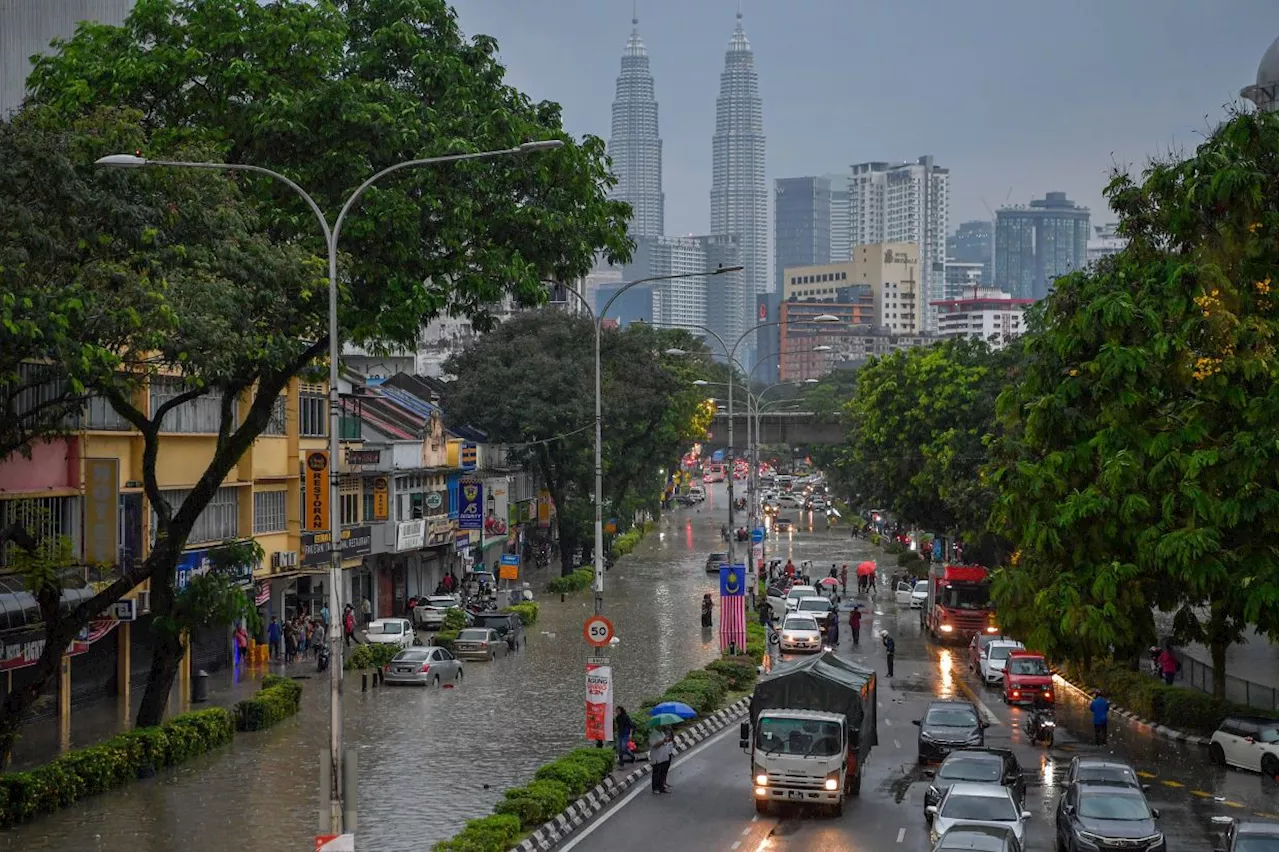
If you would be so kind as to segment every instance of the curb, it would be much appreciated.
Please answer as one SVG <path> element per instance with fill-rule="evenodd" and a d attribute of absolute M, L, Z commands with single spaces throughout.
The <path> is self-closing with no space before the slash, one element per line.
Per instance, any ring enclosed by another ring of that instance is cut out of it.
<path fill-rule="evenodd" d="M 535 830 L 510 852 L 549 852 L 580 827 L 615 801 L 652 771 L 651 765 L 647 763 L 633 770 L 619 781 L 609 777 L 573 802 L 562 813 Z M 705 739 L 727 728 L 747 711 L 750 699 L 749 695 L 715 713 L 679 734 L 674 741 L 674 754 L 678 755 Z"/>
<path fill-rule="evenodd" d="M 1212 740 L 1208 737 L 1193 734 L 1166 726 L 1144 718 L 1126 709 L 1112 705 L 1112 713 L 1149 732 L 1173 741 L 1202 746 L 1209 746 Z M 1061 670 L 1052 668 L 1054 675 L 1073 688 L 1085 695 L 1089 695 L 1089 690 L 1065 676 Z"/>

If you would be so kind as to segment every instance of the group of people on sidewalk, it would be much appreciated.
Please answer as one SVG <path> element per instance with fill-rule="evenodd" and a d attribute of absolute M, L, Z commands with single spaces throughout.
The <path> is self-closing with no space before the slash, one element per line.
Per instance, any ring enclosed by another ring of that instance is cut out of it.
<path fill-rule="evenodd" d="M 671 788 L 667 781 L 674 752 L 674 731 L 669 725 L 653 728 L 649 737 L 649 761 L 651 765 L 651 789 L 654 794 L 663 794 L 671 792 Z M 636 731 L 635 725 L 625 708 L 619 705 L 615 714 L 614 724 L 615 746 L 617 750 L 619 768 L 629 762 L 633 764 L 637 762 L 634 738 Z"/>
<path fill-rule="evenodd" d="M 267 628 L 267 637 L 271 660 L 289 664 L 307 659 L 309 651 L 315 658 L 319 656 L 321 647 L 325 644 L 331 616 L 328 606 L 323 604 L 319 611 L 312 615 L 304 605 L 294 617 L 282 623 L 278 616 L 272 616 Z M 347 647 L 355 643 L 356 618 L 355 609 L 350 603 L 344 609 L 341 622 Z"/>

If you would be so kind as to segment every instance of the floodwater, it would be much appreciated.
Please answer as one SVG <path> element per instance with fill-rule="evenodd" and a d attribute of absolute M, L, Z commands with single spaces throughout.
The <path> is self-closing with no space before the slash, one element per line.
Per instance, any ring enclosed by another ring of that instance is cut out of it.
<path fill-rule="evenodd" d="M 540 765 L 584 743 L 584 664 L 589 651 L 581 636 L 583 620 L 593 611 L 589 592 L 560 599 L 540 595 L 541 619 L 529 631 L 527 649 L 492 663 L 465 663 L 465 681 L 456 689 L 380 688 L 361 693 L 359 677 L 346 679 L 346 743 L 359 751 L 358 848 L 385 852 L 425 849 L 456 832 L 468 819 L 487 814 L 506 788 L 527 781 Z M 237 736 L 234 745 L 143 781 L 86 801 L 0 835 L 0 850 L 129 850 L 133 852 L 224 852 L 230 845 L 249 850 L 309 848 L 318 824 L 319 755 L 327 749 L 328 707 L 327 680 L 306 679 L 302 712 L 267 732 Z M 669 512 L 633 554 L 620 560 L 606 577 L 605 608 L 620 642 L 607 652 L 614 666 L 617 701 L 632 707 L 717 656 L 716 638 L 698 626 L 702 593 L 718 593 L 718 577 L 703 570 L 707 554 L 723 548 L 718 529 L 725 520 L 725 491 L 719 486 L 699 508 Z M 770 557 L 848 562 L 853 547 L 869 550 L 867 543 L 795 533 L 769 543 Z"/>

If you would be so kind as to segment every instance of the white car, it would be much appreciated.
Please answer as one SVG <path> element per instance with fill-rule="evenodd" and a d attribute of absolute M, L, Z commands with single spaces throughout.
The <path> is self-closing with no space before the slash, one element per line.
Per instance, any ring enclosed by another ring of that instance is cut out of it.
<path fill-rule="evenodd" d="M 816 653 L 821 651 L 823 647 L 823 635 L 816 620 L 812 617 L 807 615 L 791 614 L 784 619 L 780 633 L 780 650 L 784 652 L 809 652 Z"/>
<path fill-rule="evenodd" d="M 1227 717 L 1211 737 L 1210 756 L 1216 765 L 1227 765 L 1261 773 L 1270 777 L 1276 777 L 1278 769 L 1277 742 L 1279 738 L 1277 721 L 1246 717 Z"/>
<path fill-rule="evenodd" d="M 910 600 L 910 608 L 915 609 L 923 609 L 928 600 L 930 580 L 918 580 L 911 591 Z"/>
<path fill-rule="evenodd" d="M 694 500 L 700 502 L 705 501 L 706 497 L 706 493 L 702 486 L 695 485 L 690 487 L 688 494 L 689 497 Z"/>
<path fill-rule="evenodd" d="M 804 505 L 803 498 L 792 493 L 782 493 L 777 500 L 777 505 L 782 508 L 803 509 Z"/>
<path fill-rule="evenodd" d="M 797 608 L 800 600 L 807 597 L 820 597 L 821 594 L 816 587 L 807 585 L 794 585 L 788 592 L 785 601 L 786 612 L 789 613 Z"/>
<path fill-rule="evenodd" d="M 1031 816 L 1030 812 L 1019 809 L 1008 787 L 993 784 L 957 783 L 948 788 L 938 806 L 930 806 L 926 810 L 933 818 L 930 828 L 930 844 L 935 845 L 946 831 L 958 823 L 975 823 L 1003 825 L 1012 829 L 1020 844 L 1024 844 L 1025 825 Z"/>
<path fill-rule="evenodd" d="M 433 595 L 421 601 L 415 609 L 414 614 L 418 624 L 425 629 L 439 629 L 443 625 L 447 612 L 451 609 L 462 609 L 460 597 L 452 595 Z"/>
<path fill-rule="evenodd" d="M 416 640 L 414 629 L 408 620 L 403 618 L 387 618 L 373 620 L 363 632 L 368 643 L 375 644 L 391 644 L 404 649 L 412 646 Z"/>
<path fill-rule="evenodd" d="M 1012 640 L 990 642 L 981 652 L 978 659 L 978 672 L 984 684 L 991 685 L 998 685 L 1003 682 L 1006 664 L 1011 652 L 1017 650 L 1025 650 L 1023 643 Z"/>

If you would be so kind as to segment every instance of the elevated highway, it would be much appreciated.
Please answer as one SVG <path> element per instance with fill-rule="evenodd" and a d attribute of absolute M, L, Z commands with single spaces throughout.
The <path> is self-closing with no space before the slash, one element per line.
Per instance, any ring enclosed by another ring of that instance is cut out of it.
<path fill-rule="evenodd" d="M 813 412 L 797 411 L 775 412 L 766 411 L 759 416 L 761 443 L 783 443 L 792 445 L 833 444 L 844 442 L 845 435 L 841 427 L 821 418 Z M 710 443 L 717 445 L 727 444 L 729 429 L 729 416 L 725 413 L 718 413 L 712 425 Z M 744 411 L 735 413 L 732 421 L 736 447 L 745 447 L 747 434 L 747 415 Z"/>

